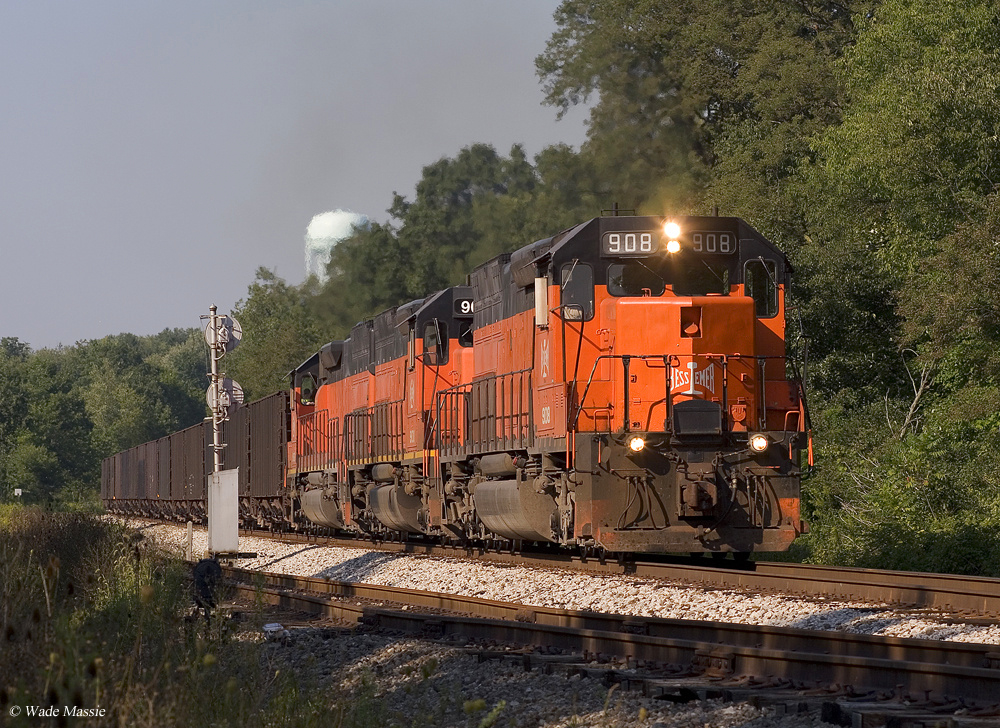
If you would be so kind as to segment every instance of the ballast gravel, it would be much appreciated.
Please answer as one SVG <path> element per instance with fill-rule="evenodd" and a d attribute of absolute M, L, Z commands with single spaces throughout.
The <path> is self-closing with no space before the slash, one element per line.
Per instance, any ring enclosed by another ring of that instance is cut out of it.
<path fill-rule="evenodd" d="M 709 590 L 638 577 L 588 574 L 442 558 L 422 557 L 351 548 L 281 543 L 269 538 L 240 537 L 240 551 L 257 553 L 257 558 L 240 560 L 240 567 L 304 576 L 463 595 L 535 606 L 640 616 L 779 626 L 902 637 L 1000 644 L 1000 627 L 934 621 L 883 606 L 828 600 L 809 600 L 786 596 L 744 593 L 730 590 Z M 183 552 L 187 539 L 185 526 L 170 524 L 141 525 L 142 533 L 168 549 Z M 194 554 L 204 553 L 207 547 L 207 531 L 196 527 L 193 536 Z"/>
<path fill-rule="evenodd" d="M 599 681 L 577 675 L 570 677 L 526 671 L 507 662 L 481 661 L 468 651 L 431 642 L 373 634 L 331 635 L 319 629 L 292 629 L 285 638 L 266 647 L 272 666 L 290 666 L 303 683 L 334 696 L 336 710 L 344 711 L 345 724 L 364 717 L 364 722 L 390 727 L 435 726 L 461 728 L 484 726 L 519 728 L 708 728 L 834 728 L 813 714 L 775 715 L 774 709 L 755 708 L 749 704 L 702 701 L 675 704 L 604 686 Z"/>

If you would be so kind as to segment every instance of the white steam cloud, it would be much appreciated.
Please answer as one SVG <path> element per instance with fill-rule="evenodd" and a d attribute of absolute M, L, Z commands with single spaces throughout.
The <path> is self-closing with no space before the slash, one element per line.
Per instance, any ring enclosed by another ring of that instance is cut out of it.
<path fill-rule="evenodd" d="M 327 280 L 327 266 L 331 252 L 336 243 L 348 237 L 351 233 L 353 227 L 366 225 L 369 221 L 367 216 L 344 210 L 338 209 L 321 213 L 314 216 L 308 226 L 305 237 L 305 265 L 306 275 L 315 275 L 322 283 Z"/>

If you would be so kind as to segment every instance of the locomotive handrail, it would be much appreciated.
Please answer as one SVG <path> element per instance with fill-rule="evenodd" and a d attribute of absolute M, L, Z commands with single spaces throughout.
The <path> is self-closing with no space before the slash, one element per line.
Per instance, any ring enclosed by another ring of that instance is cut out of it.
<path fill-rule="evenodd" d="M 350 464 L 377 459 L 401 459 L 405 453 L 403 437 L 403 409 L 404 399 L 380 402 L 358 409 L 345 415 L 343 434 L 343 459 Z"/>
<path fill-rule="evenodd" d="M 477 445 L 489 452 L 528 448 L 532 442 L 533 402 L 531 380 L 532 368 L 494 374 L 447 388 L 438 392 L 436 398 L 437 448 L 440 453 L 448 455 L 458 454 L 472 445 Z M 461 435 L 448 442 L 445 437 L 446 431 L 461 426 Z M 464 404 L 464 415 L 461 422 L 457 421 L 460 416 L 459 400 Z"/>
<path fill-rule="evenodd" d="M 321 470 L 339 459 L 339 423 L 336 418 L 330 419 L 328 410 L 319 410 L 297 417 L 296 470 L 299 472 Z"/>
<path fill-rule="evenodd" d="M 584 409 L 584 403 L 592 385 L 598 364 L 603 359 L 622 359 L 624 374 L 623 390 L 624 402 L 623 408 L 624 432 L 630 432 L 629 409 L 629 364 L 632 359 L 647 361 L 663 360 L 665 367 L 666 390 L 665 405 L 666 411 L 665 430 L 670 432 L 670 415 L 672 407 L 672 372 L 679 364 L 678 354 L 649 354 L 645 355 L 631 354 L 600 354 L 595 360 L 584 391 L 575 407 L 573 418 L 566 431 L 575 433 L 580 414 Z M 788 355 L 753 355 L 737 353 L 733 354 L 693 353 L 688 356 L 696 356 L 711 360 L 717 360 L 723 368 L 722 386 L 723 390 L 723 417 L 728 403 L 728 364 L 730 359 L 755 361 L 759 367 L 758 379 L 760 390 L 758 395 L 760 403 L 759 411 L 760 429 L 764 429 L 766 425 L 766 405 L 764 367 L 767 360 L 783 360 L 794 365 L 794 361 Z M 674 364 L 674 359 L 678 359 L 678 364 Z"/>
<path fill-rule="evenodd" d="M 643 360 L 652 359 L 662 359 L 665 363 L 668 374 L 672 371 L 672 365 L 669 360 L 672 355 L 625 355 L 603 354 L 596 357 L 586 386 L 575 409 L 574 418 L 568 431 L 575 431 L 578 423 L 580 413 L 583 409 L 583 404 L 590 389 L 597 366 L 601 359 L 617 359 L 630 360 L 634 358 Z M 626 427 L 627 429 L 628 399 L 628 364 L 623 364 L 625 371 L 625 403 Z M 668 401 L 669 399 L 669 388 L 668 390 Z M 668 375 L 668 382 L 671 380 Z"/>

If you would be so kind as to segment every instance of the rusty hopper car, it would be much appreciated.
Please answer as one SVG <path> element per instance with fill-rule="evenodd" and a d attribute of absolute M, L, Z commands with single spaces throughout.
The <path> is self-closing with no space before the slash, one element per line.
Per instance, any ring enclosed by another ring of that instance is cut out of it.
<path fill-rule="evenodd" d="M 116 454 L 102 462 L 102 500 L 109 511 L 121 514 L 175 520 L 203 520 L 207 514 L 205 488 L 213 463 L 211 423 L 200 423 L 160 439 Z M 224 427 L 224 440 L 228 443 L 223 455 L 224 468 L 240 467 L 239 493 L 241 518 L 248 523 L 281 521 L 287 518 L 286 495 L 280 487 L 284 473 L 288 434 L 288 392 L 278 392 L 235 411 Z"/>
<path fill-rule="evenodd" d="M 791 269 L 781 251 L 737 217 L 599 217 L 483 264 L 462 285 L 384 312 L 354 328 L 347 339 L 330 343 L 292 372 L 285 474 L 265 487 L 267 508 L 258 503 L 246 515 L 293 528 L 324 528 L 371 537 L 403 536 L 468 542 L 543 543 L 619 552 L 737 552 L 785 550 L 803 527 L 799 517 L 800 453 L 809 446 L 804 390 L 785 351 L 784 304 Z M 113 493 L 127 493 L 115 467 L 106 467 Z"/>

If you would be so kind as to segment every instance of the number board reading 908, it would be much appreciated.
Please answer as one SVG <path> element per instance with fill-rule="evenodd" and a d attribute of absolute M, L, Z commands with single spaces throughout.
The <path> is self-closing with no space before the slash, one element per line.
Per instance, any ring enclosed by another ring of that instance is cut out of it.
<path fill-rule="evenodd" d="M 601 238 L 601 256 L 609 257 L 649 256 L 661 253 L 665 250 L 665 240 L 659 232 L 607 232 Z M 715 254 L 728 255 L 737 253 L 738 249 L 737 238 L 733 233 L 725 231 L 691 231 L 682 237 L 681 249 L 700 254 Z"/>
<path fill-rule="evenodd" d="M 661 234 L 657 232 L 607 232 L 601 238 L 601 255 L 618 257 L 627 256 L 648 256 L 662 252 Z"/>
<path fill-rule="evenodd" d="M 722 231 L 718 232 L 710 231 L 694 231 L 690 234 L 690 249 L 696 253 L 719 254 L 735 254 L 738 249 L 736 236 L 732 233 Z"/>
<path fill-rule="evenodd" d="M 469 317 L 473 316 L 474 312 L 474 301 L 470 298 L 456 298 L 454 301 L 454 309 L 453 313 L 456 318 Z"/>

